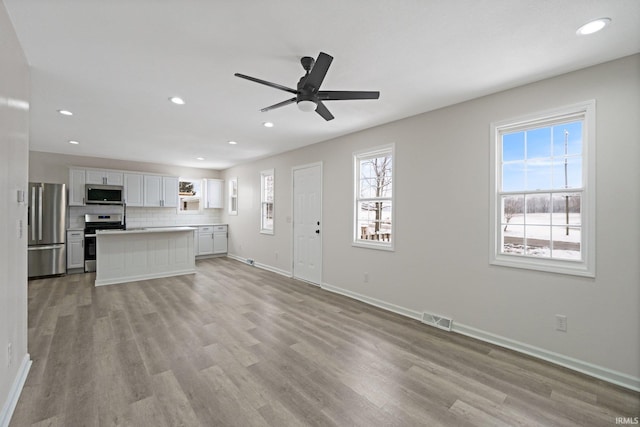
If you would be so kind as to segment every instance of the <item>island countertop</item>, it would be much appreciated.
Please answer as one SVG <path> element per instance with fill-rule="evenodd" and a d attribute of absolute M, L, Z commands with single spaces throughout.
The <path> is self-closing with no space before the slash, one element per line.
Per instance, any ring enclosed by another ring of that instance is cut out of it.
<path fill-rule="evenodd" d="M 190 231 L 197 230 L 197 227 L 185 226 L 177 226 L 175 227 L 154 227 L 136 228 L 124 230 L 97 230 L 96 235 L 128 234 L 147 233 L 162 233 L 167 232 L 186 231 Z"/>

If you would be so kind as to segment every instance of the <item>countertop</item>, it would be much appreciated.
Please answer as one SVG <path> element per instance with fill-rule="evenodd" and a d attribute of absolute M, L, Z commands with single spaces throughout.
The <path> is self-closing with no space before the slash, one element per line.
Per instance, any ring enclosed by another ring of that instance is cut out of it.
<path fill-rule="evenodd" d="M 97 230 L 96 233 L 97 236 L 102 235 L 127 234 L 154 233 L 172 232 L 181 231 L 193 231 L 198 229 L 196 227 L 188 226 L 178 226 L 174 227 L 152 227 L 138 228 L 123 230 Z"/>

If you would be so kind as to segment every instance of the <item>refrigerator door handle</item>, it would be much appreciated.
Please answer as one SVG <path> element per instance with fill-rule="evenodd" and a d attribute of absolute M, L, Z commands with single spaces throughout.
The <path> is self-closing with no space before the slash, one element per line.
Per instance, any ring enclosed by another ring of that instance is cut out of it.
<path fill-rule="evenodd" d="M 57 249 L 61 249 L 65 246 L 62 244 L 53 244 L 55 245 L 37 246 L 32 246 L 28 247 L 28 251 L 37 251 L 46 250 Z"/>
<path fill-rule="evenodd" d="M 43 206 L 43 187 L 39 187 L 39 201 L 38 205 L 39 209 L 38 216 L 39 223 L 38 225 L 39 229 L 38 234 L 38 240 L 42 240 L 42 228 Z"/>
<path fill-rule="evenodd" d="M 31 187 L 31 196 L 30 215 L 31 236 L 33 240 L 36 240 L 35 209 L 35 187 Z"/>

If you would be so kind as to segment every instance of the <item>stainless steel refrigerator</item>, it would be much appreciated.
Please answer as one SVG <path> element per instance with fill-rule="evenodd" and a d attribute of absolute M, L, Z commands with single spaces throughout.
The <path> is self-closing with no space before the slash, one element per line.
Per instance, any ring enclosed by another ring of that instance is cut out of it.
<path fill-rule="evenodd" d="M 66 273 L 66 251 L 65 247 L 66 227 L 66 216 L 67 196 L 65 184 L 38 183 L 29 183 L 28 204 L 28 276 L 33 277 L 55 275 Z"/>

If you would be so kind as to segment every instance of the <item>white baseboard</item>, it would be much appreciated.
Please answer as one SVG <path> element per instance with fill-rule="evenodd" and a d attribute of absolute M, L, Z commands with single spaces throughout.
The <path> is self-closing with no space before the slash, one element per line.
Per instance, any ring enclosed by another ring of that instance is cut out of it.
<path fill-rule="evenodd" d="M 4 404 L 0 413 L 0 427 L 8 427 L 12 416 L 18 401 L 32 363 L 28 352 L 23 359 L 17 375 L 10 390 L 6 401 Z"/>
<path fill-rule="evenodd" d="M 258 268 L 273 272 L 284 276 L 290 278 L 292 277 L 292 272 L 275 267 L 257 262 L 254 262 L 254 266 Z M 227 257 L 247 264 L 247 259 L 239 256 L 235 254 L 227 253 Z"/>
<path fill-rule="evenodd" d="M 395 313 L 417 320 L 422 319 L 422 314 L 416 311 L 412 310 L 392 304 L 347 290 L 324 283 L 320 287 L 331 292 L 343 295 L 389 311 Z"/>
<path fill-rule="evenodd" d="M 453 332 L 506 348 L 544 360 L 596 378 L 636 391 L 640 391 L 640 379 L 614 370 L 540 348 L 458 323 L 454 320 L 452 324 L 452 332 Z M 322 288 L 331 292 L 343 295 L 386 310 L 420 321 L 423 313 L 392 304 L 331 285 L 323 283 Z"/>
<path fill-rule="evenodd" d="M 452 331 L 464 335 L 486 342 L 490 343 L 538 358 L 570 369 L 635 391 L 640 391 L 640 378 L 636 378 L 632 376 L 584 361 L 550 351 L 524 343 L 513 340 L 468 326 L 453 322 Z"/>

